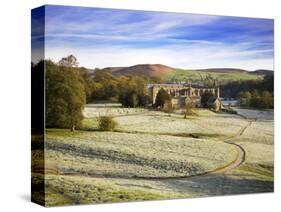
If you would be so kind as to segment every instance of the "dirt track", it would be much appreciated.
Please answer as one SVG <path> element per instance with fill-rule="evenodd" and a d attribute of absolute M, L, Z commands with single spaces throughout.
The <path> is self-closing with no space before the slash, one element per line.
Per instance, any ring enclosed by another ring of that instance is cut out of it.
<path fill-rule="evenodd" d="M 235 135 L 228 138 L 222 141 L 220 141 L 230 145 L 234 145 L 236 147 L 237 151 L 237 155 L 235 159 L 229 163 L 224 165 L 224 166 L 216 168 L 216 169 L 196 175 L 188 176 L 158 177 L 146 177 L 134 176 L 130 176 L 102 175 L 88 175 L 89 177 L 102 178 L 112 178 L 125 179 L 146 180 L 150 180 L 157 181 L 161 180 L 186 179 L 193 179 L 209 176 L 220 174 L 222 174 L 226 172 L 234 169 L 238 167 L 244 162 L 246 157 L 246 153 L 244 149 L 238 144 L 232 142 L 231 140 L 232 140 L 242 135 L 243 135 L 244 131 L 251 125 L 253 121 L 257 121 L 254 119 L 246 119 L 246 118 L 242 116 L 242 118 L 245 118 L 248 122 L 245 126 L 240 129 Z M 78 175 L 75 173 L 61 173 L 61 172 L 58 174 L 63 175 Z"/>

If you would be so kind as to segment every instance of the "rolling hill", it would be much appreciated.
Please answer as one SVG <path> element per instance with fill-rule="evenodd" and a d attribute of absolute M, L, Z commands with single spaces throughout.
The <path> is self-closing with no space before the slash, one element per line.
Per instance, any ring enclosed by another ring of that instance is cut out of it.
<path fill-rule="evenodd" d="M 272 75 L 274 71 L 268 70 L 264 70 L 248 71 L 243 69 L 227 68 L 219 68 L 197 69 L 180 69 L 167 66 L 160 64 L 141 64 L 128 67 L 107 67 L 102 70 L 108 71 L 117 76 L 124 75 L 131 75 L 142 76 L 157 77 L 161 78 L 165 82 L 185 82 L 190 81 L 192 82 L 205 80 L 207 79 L 212 80 L 216 80 L 219 82 L 235 81 L 242 80 L 260 80 L 266 75 Z"/>
<path fill-rule="evenodd" d="M 104 70 L 112 72 L 115 75 L 141 75 L 153 77 L 160 77 L 165 76 L 165 75 L 174 71 L 174 68 L 169 67 L 164 65 L 158 64 L 139 64 L 141 65 L 137 65 L 128 67 L 115 67 L 105 68 Z"/>
<path fill-rule="evenodd" d="M 272 70 L 258 69 L 260 70 L 256 70 L 250 73 L 253 73 L 251 74 L 262 75 L 271 75 L 269 76 L 274 75 L 274 72 Z"/>
<path fill-rule="evenodd" d="M 205 72 L 220 73 L 247 73 L 248 71 L 243 69 L 229 68 L 209 68 L 207 69 L 196 69 L 195 71 Z"/>
<path fill-rule="evenodd" d="M 204 69 L 205 70 L 188 70 L 176 69 L 173 73 L 169 74 L 166 75 L 162 77 L 164 81 L 169 82 L 185 82 L 189 81 L 194 82 L 199 81 L 203 81 L 207 79 L 211 80 L 215 80 L 220 83 L 225 83 L 231 81 L 238 81 L 243 80 L 241 81 L 250 80 L 259 80 L 263 79 L 264 75 L 252 73 L 248 71 L 244 70 L 239 70 L 231 69 L 231 71 L 225 71 L 228 69 L 218 70 L 214 70 L 208 71 Z"/>

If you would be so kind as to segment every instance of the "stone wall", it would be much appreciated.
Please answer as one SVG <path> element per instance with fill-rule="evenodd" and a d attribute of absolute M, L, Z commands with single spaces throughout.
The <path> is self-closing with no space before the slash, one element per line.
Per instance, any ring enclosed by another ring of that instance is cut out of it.
<path fill-rule="evenodd" d="M 211 88 L 201 87 L 197 88 L 182 84 L 150 84 L 149 86 L 150 94 L 152 98 L 153 102 L 154 105 L 156 98 L 156 97 L 160 89 L 162 88 L 174 98 L 183 97 L 190 97 L 194 96 L 201 97 L 201 95 L 207 92 L 211 92 L 212 94 L 218 98 L 219 98 L 219 88 Z"/>

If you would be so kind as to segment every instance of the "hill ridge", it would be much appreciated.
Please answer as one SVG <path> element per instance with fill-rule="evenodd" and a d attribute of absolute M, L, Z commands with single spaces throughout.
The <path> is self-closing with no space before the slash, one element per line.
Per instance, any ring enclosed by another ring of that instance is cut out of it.
<path fill-rule="evenodd" d="M 123 66 L 117 67 L 106 67 L 101 70 L 103 70 L 108 71 L 114 74 L 119 75 L 138 75 L 155 76 L 159 76 L 167 74 L 172 72 L 176 70 L 187 71 L 207 72 L 214 73 L 250 73 L 254 74 L 261 75 L 273 74 L 273 70 L 261 69 L 254 70 L 252 71 L 244 69 L 238 68 L 213 68 L 191 69 L 184 69 L 172 67 L 166 65 L 160 64 L 136 64 L 136 65 L 121 67 Z"/>

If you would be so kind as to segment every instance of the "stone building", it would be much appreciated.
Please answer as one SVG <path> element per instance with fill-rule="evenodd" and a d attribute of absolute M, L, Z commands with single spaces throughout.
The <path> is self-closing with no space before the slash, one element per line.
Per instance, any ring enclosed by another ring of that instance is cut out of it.
<path fill-rule="evenodd" d="M 218 97 L 214 96 L 212 98 L 211 96 L 207 102 L 207 105 L 208 107 L 213 109 L 214 111 L 219 112 L 217 111 L 221 110 L 222 106 L 222 102 L 221 101 Z"/>
<path fill-rule="evenodd" d="M 175 107 L 183 107 L 190 102 L 194 103 L 196 106 L 200 106 L 201 99 L 201 95 L 207 92 L 211 92 L 214 97 L 219 100 L 220 96 L 219 88 L 209 88 L 201 86 L 194 86 L 183 84 L 150 84 L 149 87 L 149 91 L 152 98 L 153 104 L 155 103 L 157 94 L 158 94 L 159 90 L 163 88 L 172 98 L 172 105 Z"/>

